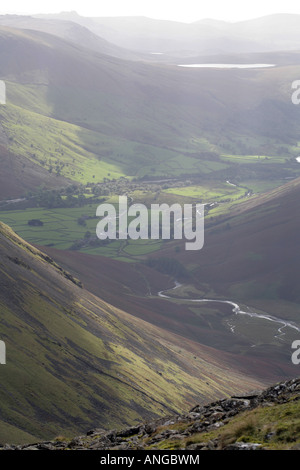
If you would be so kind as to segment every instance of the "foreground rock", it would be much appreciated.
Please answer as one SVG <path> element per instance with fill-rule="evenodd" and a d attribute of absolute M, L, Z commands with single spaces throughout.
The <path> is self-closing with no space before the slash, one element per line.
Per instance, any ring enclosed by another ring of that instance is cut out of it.
<path fill-rule="evenodd" d="M 196 406 L 187 413 L 182 415 L 173 416 L 142 424 L 119 431 L 106 431 L 102 429 L 92 429 L 85 435 L 77 437 L 71 440 L 61 438 L 51 441 L 20 446 L 8 445 L 1 446 L 0 450 L 122 450 L 183 449 L 191 451 L 206 450 L 253 450 L 276 449 L 300 449 L 300 378 L 276 384 L 264 391 L 259 391 L 244 395 L 227 398 L 202 406 Z M 260 442 L 249 441 L 255 434 Z M 270 408 L 275 421 L 268 417 Z M 293 426 L 290 426 L 288 420 L 292 420 Z M 247 438 L 247 443 L 242 439 Z"/>

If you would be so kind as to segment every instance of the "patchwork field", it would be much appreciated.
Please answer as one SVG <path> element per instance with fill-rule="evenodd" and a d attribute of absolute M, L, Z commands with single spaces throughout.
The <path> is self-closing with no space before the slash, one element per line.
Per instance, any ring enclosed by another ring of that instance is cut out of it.
<path fill-rule="evenodd" d="M 135 261 L 135 259 L 153 252 L 159 250 L 163 242 L 162 240 L 111 240 L 107 243 L 103 241 L 98 240 L 96 234 L 96 227 L 100 218 L 96 217 L 96 210 L 99 204 L 87 204 L 79 208 L 67 208 L 45 209 L 36 208 L 16 211 L 2 211 L 0 215 L 2 221 L 10 226 L 22 237 L 27 241 L 36 245 L 54 247 L 61 250 L 75 249 L 88 254 L 100 255 L 118 259 L 127 262 Z M 27 223 L 32 220 L 39 220 L 43 224 L 40 226 L 32 226 Z M 77 245 L 76 247 L 76 242 L 83 240 L 83 246 Z"/>

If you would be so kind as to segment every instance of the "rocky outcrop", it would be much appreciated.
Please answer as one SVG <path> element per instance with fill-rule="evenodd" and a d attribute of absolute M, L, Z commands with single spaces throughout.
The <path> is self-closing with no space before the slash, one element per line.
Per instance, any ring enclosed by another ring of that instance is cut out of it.
<path fill-rule="evenodd" d="M 198 405 L 192 408 L 188 413 L 176 416 L 171 416 L 118 431 L 112 431 L 108 432 L 100 428 L 90 430 L 85 435 L 77 437 L 71 440 L 60 438 L 52 441 L 20 446 L 4 445 L 0 450 L 128 450 L 165 449 L 208 450 L 263 450 L 264 446 L 260 443 L 254 442 L 245 442 L 241 440 L 220 446 L 221 437 L 216 437 L 205 441 L 207 434 L 230 425 L 234 417 L 241 416 L 245 412 L 262 408 L 274 407 L 289 403 L 300 402 L 300 378 L 277 384 L 263 391 L 258 391 L 245 395 L 238 395 L 227 398 L 205 405 Z M 298 428 L 298 435 L 294 435 L 289 448 L 298 449 L 300 441 L 300 424 Z M 274 433 L 270 432 L 265 439 L 271 439 Z"/>

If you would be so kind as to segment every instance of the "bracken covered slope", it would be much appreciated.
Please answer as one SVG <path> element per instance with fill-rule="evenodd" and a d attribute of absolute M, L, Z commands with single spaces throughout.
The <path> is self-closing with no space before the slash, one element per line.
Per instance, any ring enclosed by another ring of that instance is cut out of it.
<path fill-rule="evenodd" d="M 186 410 L 194 403 L 207 401 L 238 390 L 241 383 L 244 391 L 259 385 L 257 381 L 231 369 L 229 362 L 220 358 L 215 350 L 190 343 L 179 336 L 173 335 L 115 308 L 86 291 L 80 282 L 65 271 L 48 256 L 26 243 L 4 224 L 0 223 L 0 339 L 6 343 L 6 365 L 0 365 L 0 442 L 20 443 L 52 438 L 58 434 L 73 435 L 83 432 L 97 424 L 106 429 L 125 427 L 145 419 L 162 416 L 168 413 Z"/>

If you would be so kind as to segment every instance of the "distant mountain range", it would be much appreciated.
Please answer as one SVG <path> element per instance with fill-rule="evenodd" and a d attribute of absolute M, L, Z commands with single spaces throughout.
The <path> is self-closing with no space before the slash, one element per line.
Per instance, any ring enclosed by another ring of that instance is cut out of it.
<path fill-rule="evenodd" d="M 261 52 L 284 50 L 296 50 L 300 48 L 299 28 L 300 24 L 300 15 L 290 14 L 277 14 L 251 20 L 234 23 L 212 20 L 202 20 L 189 24 L 177 22 L 158 20 L 143 17 L 89 18 L 79 16 L 76 12 L 68 12 L 55 15 L 43 15 L 38 17 L 45 19 L 59 19 L 72 21 L 86 27 L 99 36 L 119 46 L 143 52 L 160 52 L 175 55 L 181 55 L 186 54 L 191 56 L 201 54 L 238 53 Z"/>

